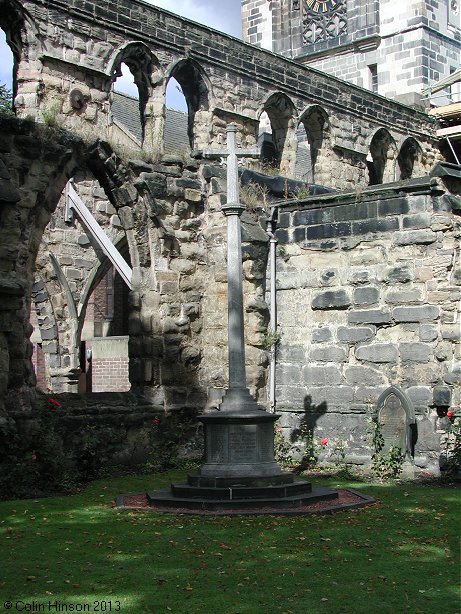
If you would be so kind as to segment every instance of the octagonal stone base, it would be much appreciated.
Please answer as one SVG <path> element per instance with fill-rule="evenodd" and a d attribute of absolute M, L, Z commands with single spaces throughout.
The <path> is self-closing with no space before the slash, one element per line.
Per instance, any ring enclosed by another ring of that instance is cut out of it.
<path fill-rule="evenodd" d="M 215 412 L 211 414 L 203 415 L 199 418 L 204 425 L 205 443 L 205 461 L 199 472 L 200 476 L 219 477 L 262 477 L 277 476 L 282 473 L 281 469 L 274 459 L 274 423 L 280 416 L 261 411 L 247 415 L 230 415 L 225 412 Z"/>

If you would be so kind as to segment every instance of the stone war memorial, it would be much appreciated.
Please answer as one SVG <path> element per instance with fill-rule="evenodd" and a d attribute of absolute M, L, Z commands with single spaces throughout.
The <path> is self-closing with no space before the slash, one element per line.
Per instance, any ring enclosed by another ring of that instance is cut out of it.
<path fill-rule="evenodd" d="M 137 0 L 0 0 L 0 24 L 14 56 L 13 114 L 0 114 L 0 422 L 6 443 L 32 430 L 45 395 L 58 399 L 65 446 L 79 450 L 81 431 L 88 427 L 106 442 L 106 464 L 133 464 L 156 452 L 149 435 L 153 422 L 171 423 L 181 454 L 200 453 L 204 430 L 206 454 L 200 479 L 187 485 L 188 491 L 210 488 L 210 476 L 230 479 L 237 452 L 242 476 L 263 478 L 262 457 L 278 473 L 272 449 L 275 419 L 285 439 L 294 443 L 305 430 L 317 441 L 341 442 L 345 463 L 360 466 L 371 463 L 370 422 L 380 427 L 385 452 L 398 445 L 410 474 L 440 474 L 449 423 L 446 410 L 461 403 L 460 303 L 461 293 L 460 218 L 461 167 L 440 153 L 436 118 L 426 113 Z M 170 150 L 165 93 L 171 78 L 180 84 L 188 109 L 180 148 Z M 113 85 L 127 66 L 139 93 L 124 125 Z M 229 184 L 229 125 L 239 156 L 240 196 Z M 310 147 L 310 183 L 297 180 L 303 160 L 299 134 Z M 235 289 L 227 271 L 233 267 L 243 274 Z M 262 132 L 272 135 L 269 150 L 262 142 Z M 330 461 L 326 446 L 319 461 Z"/>

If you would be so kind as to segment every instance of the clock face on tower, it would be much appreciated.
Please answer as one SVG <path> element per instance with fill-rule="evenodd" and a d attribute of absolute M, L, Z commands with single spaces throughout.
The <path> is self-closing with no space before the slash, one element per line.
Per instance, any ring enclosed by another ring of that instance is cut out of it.
<path fill-rule="evenodd" d="M 347 35 L 347 8 L 345 0 L 303 0 L 302 8 L 303 44 L 309 45 L 331 40 L 336 39 L 341 36 Z"/>
<path fill-rule="evenodd" d="M 330 13 L 336 10 L 341 3 L 341 0 L 306 0 L 306 4 L 309 10 L 313 13 L 319 14 L 321 15 Z"/>

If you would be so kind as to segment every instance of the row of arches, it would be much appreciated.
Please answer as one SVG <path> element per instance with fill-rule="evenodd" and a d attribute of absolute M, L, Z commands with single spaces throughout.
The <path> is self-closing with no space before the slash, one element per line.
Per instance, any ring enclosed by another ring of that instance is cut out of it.
<path fill-rule="evenodd" d="M 267 96 L 256 113 L 259 124 L 257 138 L 260 145 L 262 167 L 270 167 L 277 170 L 282 174 L 312 183 L 316 182 L 328 185 L 328 173 L 322 173 L 322 160 L 332 155 L 335 139 L 329 114 L 321 105 L 315 104 L 308 106 L 299 114 L 294 103 L 285 93 L 275 92 Z M 378 128 L 368 138 L 368 151 L 364 164 L 368 173 L 368 184 L 372 185 L 407 179 L 423 173 L 423 150 L 415 138 L 407 137 L 399 146 L 386 128 Z M 187 133 L 183 138 L 190 150 L 196 148 L 205 140 L 197 135 L 196 116 L 200 113 L 208 114 L 214 106 L 219 106 L 213 96 L 212 84 L 200 64 L 191 59 L 181 59 L 171 67 L 166 76 L 160 80 L 163 88 L 163 98 L 171 80 L 178 84 L 183 95 L 187 112 Z M 160 76 L 161 68 L 148 49 L 132 43 L 117 55 L 112 73 L 114 78 L 120 75 L 122 62 L 127 65 L 138 89 L 141 131 L 143 142 L 146 137 L 148 99 L 152 99 L 154 88 L 148 86 L 148 75 Z"/>
<path fill-rule="evenodd" d="M 184 134 L 178 135 L 186 150 L 198 149 L 209 145 L 213 128 L 213 108 L 226 106 L 215 97 L 211 80 L 200 63 L 189 57 L 173 60 L 166 69 L 146 44 L 132 41 L 114 50 L 106 63 L 107 85 L 109 100 L 113 103 L 111 93 L 124 74 L 130 73 L 137 102 L 137 114 L 130 121 L 129 131 L 138 135 L 137 144 L 143 148 L 156 147 L 162 149 L 165 138 L 166 95 L 170 84 L 180 91 L 185 111 Z M 261 144 L 261 164 L 277 170 L 282 174 L 310 182 L 341 188 L 341 185 L 331 186 L 331 173 L 322 162 L 334 155 L 334 149 L 337 138 L 332 127 L 331 114 L 319 104 L 308 105 L 299 111 L 295 103 L 287 94 L 280 92 L 271 92 L 255 111 L 257 133 L 251 136 Z M 418 142 L 411 136 L 397 143 L 389 131 L 383 127 L 372 130 L 366 140 L 367 154 L 362 150 L 356 157 L 368 176 L 360 177 L 358 183 L 371 185 L 406 179 L 423 174 L 423 152 Z M 18 18 L 13 23 L 8 23 L 9 31 L 7 37 L 16 61 L 20 59 L 20 43 L 14 27 L 22 21 Z M 112 117 L 115 113 L 116 106 L 112 104 Z M 34 29 L 34 24 L 28 22 L 27 27 Z M 14 89 L 17 94 L 17 84 L 14 78 Z"/>

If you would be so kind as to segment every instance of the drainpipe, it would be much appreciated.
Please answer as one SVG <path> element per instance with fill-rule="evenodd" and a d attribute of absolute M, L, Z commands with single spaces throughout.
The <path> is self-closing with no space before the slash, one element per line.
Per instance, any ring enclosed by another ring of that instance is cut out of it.
<path fill-rule="evenodd" d="M 277 329 L 277 315 L 276 292 L 276 254 L 277 240 L 275 234 L 278 217 L 278 207 L 272 207 L 269 218 L 266 223 L 266 231 L 269 236 L 270 240 L 269 267 L 270 285 L 270 320 L 269 329 L 271 333 L 275 333 Z M 276 349 L 277 345 L 275 341 L 271 344 L 270 353 L 270 368 L 269 391 L 270 411 L 275 414 L 276 401 L 275 394 L 276 380 L 275 376 L 276 368 Z"/>

